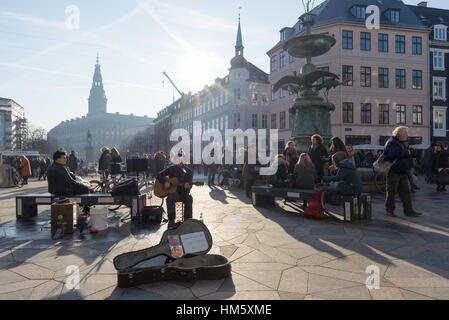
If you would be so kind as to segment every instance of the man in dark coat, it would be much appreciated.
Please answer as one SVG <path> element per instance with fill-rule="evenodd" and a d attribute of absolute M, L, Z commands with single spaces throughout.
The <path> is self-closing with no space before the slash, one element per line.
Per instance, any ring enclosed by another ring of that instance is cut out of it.
<path fill-rule="evenodd" d="M 418 216 L 422 214 L 413 210 L 408 180 L 408 175 L 410 164 L 409 152 L 404 142 L 406 142 L 408 137 L 407 127 L 398 127 L 393 132 L 393 136 L 386 142 L 384 153 L 385 161 L 392 163 L 394 162 L 387 177 L 386 211 L 388 216 L 395 217 L 395 194 L 398 193 L 403 205 L 404 215 L 409 216 Z"/>
<path fill-rule="evenodd" d="M 434 155 L 436 144 L 432 143 L 430 147 L 425 150 L 424 159 L 424 166 L 426 170 L 426 183 L 431 184 L 433 184 L 434 180 L 433 169 Z"/>
<path fill-rule="evenodd" d="M 76 151 L 72 150 L 67 162 L 68 164 L 68 166 L 71 172 L 75 174 L 77 169 L 78 169 L 78 160 L 75 154 L 75 152 Z"/>
<path fill-rule="evenodd" d="M 53 165 L 49 167 L 47 171 L 48 185 L 48 193 L 56 195 L 67 195 L 86 194 L 90 192 L 91 188 L 83 184 L 76 181 L 76 176 L 72 173 L 69 170 L 66 166 L 67 158 L 65 152 L 57 151 L 53 157 L 54 161 Z"/>

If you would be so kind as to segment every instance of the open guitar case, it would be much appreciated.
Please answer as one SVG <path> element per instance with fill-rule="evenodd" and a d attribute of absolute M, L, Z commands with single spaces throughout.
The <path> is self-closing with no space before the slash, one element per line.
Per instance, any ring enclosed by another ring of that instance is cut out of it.
<path fill-rule="evenodd" d="M 188 219 L 181 224 L 175 229 L 165 231 L 159 244 L 142 250 L 121 254 L 115 257 L 113 261 L 114 266 L 118 273 L 118 287 L 125 288 L 162 281 L 172 280 L 186 282 L 192 282 L 198 280 L 217 280 L 225 278 L 231 274 L 231 265 L 227 258 L 223 256 L 208 253 L 212 247 L 213 241 L 211 234 L 206 225 L 199 221 L 192 219 Z"/>

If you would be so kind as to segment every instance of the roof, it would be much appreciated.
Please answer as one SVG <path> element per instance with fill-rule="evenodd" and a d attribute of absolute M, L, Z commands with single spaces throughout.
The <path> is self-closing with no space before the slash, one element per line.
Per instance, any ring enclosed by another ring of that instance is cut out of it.
<path fill-rule="evenodd" d="M 18 103 L 13 100 L 8 98 L 4 98 L 0 97 L 0 105 L 8 105 L 12 102 L 20 106 Z"/>
<path fill-rule="evenodd" d="M 411 5 L 407 5 L 408 8 L 414 12 L 416 16 L 420 19 L 423 24 L 429 27 L 436 25 L 441 24 L 448 26 L 449 24 L 449 10 L 445 9 L 434 8 L 418 6 Z"/>
<path fill-rule="evenodd" d="M 248 80 L 255 81 L 269 83 L 269 75 L 262 70 L 256 66 L 249 62 L 248 63 L 248 69 L 250 73 L 250 79 Z"/>
<path fill-rule="evenodd" d="M 365 19 L 359 19 L 354 16 L 351 11 L 351 8 L 356 5 L 361 5 L 365 6 L 374 5 L 378 6 L 380 10 L 380 26 L 393 26 L 397 28 L 407 28 L 427 30 L 428 28 L 414 13 L 411 9 L 400 0 L 327 0 L 312 9 L 311 13 L 315 15 L 315 23 L 311 28 L 339 22 L 342 23 L 353 23 L 365 25 Z M 400 9 L 400 23 L 394 23 L 388 20 L 385 13 L 389 9 Z M 292 27 L 295 29 L 286 40 L 278 42 L 269 52 L 291 38 L 298 35 L 302 30 L 300 30 L 300 20 Z"/>

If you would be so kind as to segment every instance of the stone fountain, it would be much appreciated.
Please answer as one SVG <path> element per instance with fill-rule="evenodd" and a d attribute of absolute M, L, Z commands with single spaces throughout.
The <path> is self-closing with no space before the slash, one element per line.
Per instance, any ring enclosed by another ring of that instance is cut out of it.
<path fill-rule="evenodd" d="M 328 52 L 336 43 L 335 37 L 323 34 L 311 34 L 311 28 L 315 21 L 315 15 L 308 11 L 299 18 L 305 29 L 305 35 L 300 36 L 293 38 L 285 43 L 284 48 L 291 56 L 298 58 L 306 59 L 306 63 L 301 69 L 299 74 L 296 72 L 279 80 L 274 87 L 275 92 L 282 88 L 295 92 L 298 96 L 289 112 L 294 115 L 294 121 L 291 139 L 295 141 L 297 150 L 301 152 L 307 151 L 311 143 L 310 137 L 314 134 L 319 134 L 328 142 L 332 136 L 331 129 L 330 112 L 335 110 L 334 104 L 328 101 L 328 95 L 330 90 L 340 85 L 339 76 L 329 72 L 317 70 L 316 66 L 312 62 L 312 57 L 320 56 Z M 326 99 L 319 95 L 320 90 L 325 90 L 324 95 Z"/>

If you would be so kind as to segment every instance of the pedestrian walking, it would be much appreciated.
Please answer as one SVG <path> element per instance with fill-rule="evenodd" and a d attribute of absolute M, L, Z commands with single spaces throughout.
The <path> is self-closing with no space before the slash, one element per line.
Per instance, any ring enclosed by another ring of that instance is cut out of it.
<path fill-rule="evenodd" d="M 442 145 L 437 145 L 436 148 L 435 152 L 434 167 L 433 165 L 436 178 L 437 187 L 436 191 L 446 191 L 446 187 L 448 176 L 447 178 L 448 174 L 445 169 L 449 168 L 449 156 L 448 152 L 444 149 Z"/>
<path fill-rule="evenodd" d="M 38 180 L 40 181 L 41 179 L 46 180 L 46 174 L 47 168 L 45 160 L 43 158 L 41 159 L 40 160 L 39 165 L 40 171 Z"/>
<path fill-rule="evenodd" d="M 210 158 L 214 160 L 213 161 L 209 166 L 208 164 L 208 185 L 209 187 L 214 186 L 215 177 L 217 170 L 217 165 L 216 165 L 214 157 L 215 157 L 215 149 L 212 149 L 210 153 Z"/>
<path fill-rule="evenodd" d="M 21 174 L 24 181 L 24 184 L 28 184 L 28 177 L 32 175 L 31 167 L 29 159 L 23 155 L 20 158 L 21 162 L 20 166 L 21 170 Z"/>
<path fill-rule="evenodd" d="M 69 155 L 67 163 L 69 168 L 72 173 L 76 174 L 76 172 L 78 168 L 78 160 L 76 156 L 76 152 L 73 150 L 72 150 L 70 155 Z"/>
<path fill-rule="evenodd" d="M 426 180 L 425 180 L 427 184 L 432 184 L 434 183 L 434 179 L 433 166 L 435 155 L 435 151 L 436 143 L 432 143 L 430 147 L 425 150 L 424 159 L 424 164 L 426 175 Z"/>
<path fill-rule="evenodd" d="M 386 212 L 388 216 L 395 217 L 395 195 L 398 194 L 402 202 L 405 216 L 418 216 L 422 214 L 414 211 L 412 203 L 408 180 L 408 174 L 410 166 L 409 157 L 409 152 L 404 142 L 406 142 L 408 137 L 408 127 L 397 127 L 393 132 L 392 137 L 386 142 L 384 153 L 385 161 L 393 164 L 387 176 L 387 189 L 385 207 L 386 205 Z"/>

